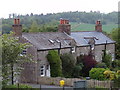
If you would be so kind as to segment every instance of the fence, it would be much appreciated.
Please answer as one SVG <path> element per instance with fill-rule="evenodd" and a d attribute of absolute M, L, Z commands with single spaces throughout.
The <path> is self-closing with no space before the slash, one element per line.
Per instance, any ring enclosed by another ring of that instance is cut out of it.
<path fill-rule="evenodd" d="M 104 88 L 112 88 L 113 86 L 113 82 L 111 81 L 104 81 L 92 80 L 87 80 L 87 87 L 92 88 L 97 88 L 95 87 Z"/>

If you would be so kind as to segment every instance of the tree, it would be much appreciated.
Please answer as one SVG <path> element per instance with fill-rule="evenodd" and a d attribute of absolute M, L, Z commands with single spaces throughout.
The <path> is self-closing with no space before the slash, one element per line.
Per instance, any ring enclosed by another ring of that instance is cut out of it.
<path fill-rule="evenodd" d="M 72 54 L 64 53 L 66 54 L 61 55 L 61 57 L 60 57 L 62 61 L 62 71 L 64 76 L 67 77 L 72 77 L 73 72 L 75 64 L 75 59 Z"/>
<path fill-rule="evenodd" d="M 89 71 L 96 66 L 97 63 L 95 59 L 94 60 L 92 55 L 84 55 L 83 63 L 84 67 L 82 69 L 83 76 L 89 76 Z"/>
<path fill-rule="evenodd" d="M 38 25 L 36 21 L 33 21 L 31 26 L 29 32 L 39 32 Z"/>
<path fill-rule="evenodd" d="M 2 71 L 3 83 L 2 81 L 3 86 L 8 84 L 9 79 L 12 83 L 13 84 L 14 84 L 14 80 L 15 74 L 18 74 L 19 73 L 21 69 L 21 65 L 24 63 L 29 61 L 30 59 L 25 55 L 21 55 L 22 51 L 28 47 L 30 45 L 25 43 L 24 44 L 20 43 L 18 43 L 18 39 L 12 36 L 14 35 L 11 33 L 9 34 L 4 34 L 0 37 L 2 37 Z"/>
<path fill-rule="evenodd" d="M 57 77 L 62 76 L 62 65 L 60 57 L 58 54 L 58 52 L 54 50 L 50 50 L 48 53 L 47 58 L 50 64 L 50 68 L 51 76 L 53 77 Z"/>
<path fill-rule="evenodd" d="M 116 59 L 120 59 L 120 28 L 115 28 L 117 29 L 113 29 L 111 33 L 111 35 L 112 39 L 116 41 L 116 45 L 115 50 L 116 48 L 115 56 L 116 54 Z"/>

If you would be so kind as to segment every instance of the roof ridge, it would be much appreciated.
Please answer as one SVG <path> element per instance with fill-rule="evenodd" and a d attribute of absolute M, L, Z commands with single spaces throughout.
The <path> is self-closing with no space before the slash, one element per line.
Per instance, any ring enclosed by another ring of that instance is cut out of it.
<path fill-rule="evenodd" d="M 97 32 L 95 31 L 71 31 L 74 32 Z"/>

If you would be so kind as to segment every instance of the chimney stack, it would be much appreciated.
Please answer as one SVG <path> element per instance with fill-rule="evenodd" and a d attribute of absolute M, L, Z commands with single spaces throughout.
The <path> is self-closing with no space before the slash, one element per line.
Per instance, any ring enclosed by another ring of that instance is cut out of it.
<path fill-rule="evenodd" d="M 20 23 L 20 19 L 14 19 L 14 24 L 12 26 L 14 34 L 14 36 L 19 36 L 17 37 L 22 36 L 22 25 Z"/>
<path fill-rule="evenodd" d="M 95 31 L 100 32 L 102 32 L 102 25 L 100 21 L 98 20 L 97 22 L 96 20 Z"/>
<path fill-rule="evenodd" d="M 58 31 L 60 32 L 64 32 L 68 34 L 69 36 L 71 33 L 71 25 L 69 24 L 69 20 L 64 19 L 60 19 L 60 24 L 58 26 Z"/>

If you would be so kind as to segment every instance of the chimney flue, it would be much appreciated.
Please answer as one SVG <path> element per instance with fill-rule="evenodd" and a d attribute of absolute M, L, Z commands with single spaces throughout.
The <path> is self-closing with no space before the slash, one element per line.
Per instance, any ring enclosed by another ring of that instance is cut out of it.
<path fill-rule="evenodd" d="M 17 24 L 17 20 L 15 18 L 14 20 L 14 24 L 16 25 Z"/>
<path fill-rule="evenodd" d="M 22 36 L 22 25 L 20 23 L 20 19 L 14 19 L 14 24 L 12 26 L 13 30 L 12 31 L 14 32 L 14 36 L 19 36 L 17 37 Z"/>
<path fill-rule="evenodd" d="M 95 31 L 99 32 L 102 32 L 102 26 L 101 21 L 98 20 L 97 22 L 96 20 Z"/>
<path fill-rule="evenodd" d="M 20 19 L 17 19 L 18 23 L 16 24 L 20 24 Z"/>
<path fill-rule="evenodd" d="M 64 19 L 60 19 L 60 24 L 58 26 L 58 31 L 60 32 L 64 32 L 68 34 L 69 36 L 71 33 L 71 25 L 69 24 L 69 20 Z"/>

